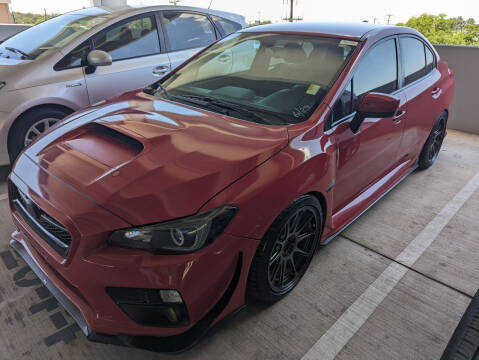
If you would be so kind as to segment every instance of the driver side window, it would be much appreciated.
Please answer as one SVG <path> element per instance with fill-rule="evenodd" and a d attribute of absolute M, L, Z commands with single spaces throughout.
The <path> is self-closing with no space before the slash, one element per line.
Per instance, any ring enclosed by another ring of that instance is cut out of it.
<path fill-rule="evenodd" d="M 397 64 L 396 39 L 388 39 L 373 47 L 364 57 L 361 61 L 354 75 L 352 80 L 345 89 L 335 104 L 331 113 L 331 119 L 330 123 L 333 125 L 356 111 L 359 102 L 363 95 L 369 92 L 377 92 L 386 94 L 390 94 L 398 89 L 398 69 Z"/>

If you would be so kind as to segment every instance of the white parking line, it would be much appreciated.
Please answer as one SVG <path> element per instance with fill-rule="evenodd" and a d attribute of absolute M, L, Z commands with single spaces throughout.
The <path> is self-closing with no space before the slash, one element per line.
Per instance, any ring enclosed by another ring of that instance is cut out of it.
<path fill-rule="evenodd" d="M 411 267 L 438 236 L 442 230 L 469 198 L 479 187 L 479 173 L 477 173 L 443 208 L 436 216 L 394 260 L 406 266 L 392 262 L 383 272 L 356 300 L 338 319 L 301 359 L 304 360 L 325 360 L 334 359 L 343 348 L 374 312 L 379 305 L 408 271 L 405 266 Z"/>
<path fill-rule="evenodd" d="M 3 200 L 9 199 L 8 198 L 8 193 L 4 193 L 6 194 L 0 194 L 0 201 Z"/>

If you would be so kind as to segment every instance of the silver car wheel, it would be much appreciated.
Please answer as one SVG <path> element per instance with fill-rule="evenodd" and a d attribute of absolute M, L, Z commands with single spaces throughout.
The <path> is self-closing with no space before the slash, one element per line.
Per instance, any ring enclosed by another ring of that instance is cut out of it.
<path fill-rule="evenodd" d="M 36 122 L 27 130 L 24 141 L 24 146 L 27 146 L 41 134 L 44 132 L 49 128 L 59 121 L 59 119 L 53 118 L 46 118 L 40 120 Z"/>

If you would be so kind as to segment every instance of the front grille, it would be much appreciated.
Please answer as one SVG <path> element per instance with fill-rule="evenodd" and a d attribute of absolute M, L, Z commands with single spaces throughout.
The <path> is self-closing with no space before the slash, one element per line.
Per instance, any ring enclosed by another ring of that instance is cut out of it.
<path fill-rule="evenodd" d="M 46 213 L 39 207 L 25 194 L 21 191 L 11 182 L 11 192 L 13 205 L 27 223 L 35 232 L 57 252 L 65 257 L 68 253 L 71 242 L 71 236 L 67 229 L 61 224 Z"/>

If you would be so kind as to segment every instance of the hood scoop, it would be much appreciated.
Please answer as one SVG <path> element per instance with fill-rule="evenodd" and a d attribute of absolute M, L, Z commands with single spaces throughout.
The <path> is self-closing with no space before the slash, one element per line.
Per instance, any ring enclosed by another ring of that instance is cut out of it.
<path fill-rule="evenodd" d="M 56 163 L 54 167 L 58 168 L 58 163 L 62 163 L 62 172 L 71 174 L 73 173 L 87 183 L 91 183 L 132 160 L 143 151 L 144 147 L 141 142 L 125 133 L 120 131 L 106 123 L 92 122 L 62 136 L 42 150 L 38 155 L 41 159 L 40 164 L 47 169 L 52 167 L 52 163 Z M 78 171 L 83 167 L 86 171 Z"/>

